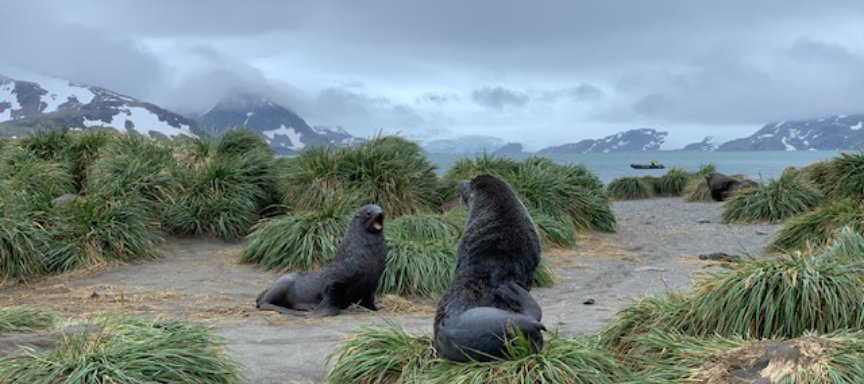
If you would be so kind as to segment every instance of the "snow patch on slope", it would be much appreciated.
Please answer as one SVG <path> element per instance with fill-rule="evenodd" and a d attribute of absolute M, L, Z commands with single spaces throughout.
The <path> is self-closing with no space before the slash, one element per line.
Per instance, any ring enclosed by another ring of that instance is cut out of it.
<path fill-rule="evenodd" d="M 107 123 L 99 120 L 84 120 L 84 125 L 88 127 L 101 126 L 110 126 L 122 132 L 125 130 L 127 120 L 132 124 L 135 131 L 144 135 L 148 135 L 152 132 L 156 132 L 169 137 L 185 136 L 192 138 L 198 137 L 191 130 L 188 125 L 181 124 L 179 128 L 172 126 L 166 122 L 159 119 L 159 116 L 142 107 L 130 107 L 119 109 L 113 117 L 111 122 Z"/>
<path fill-rule="evenodd" d="M 292 127 L 287 129 L 283 123 L 279 128 L 275 130 L 271 130 L 263 131 L 262 134 L 269 139 L 269 141 L 274 140 L 276 135 L 284 136 L 288 138 L 292 144 L 291 149 L 296 150 L 300 150 L 304 148 L 305 144 L 301 140 L 301 134 Z"/>

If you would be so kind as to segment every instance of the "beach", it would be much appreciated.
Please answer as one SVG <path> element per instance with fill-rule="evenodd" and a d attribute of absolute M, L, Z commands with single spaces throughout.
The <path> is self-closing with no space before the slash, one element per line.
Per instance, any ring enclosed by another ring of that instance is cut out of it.
<path fill-rule="evenodd" d="M 0 303 L 4 306 L 26 304 L 61 311 L 66 317 L 77 318 L 96 313 L 126 313 L 150 317 L 180 318 L 214 327 L 227 344 L 229 356 L 243 365 L 243 372 L 249 382 L 267 384 L 299 382 L 324 382 L 328 369 L 325 359 L 346 336 L 364 326 L 393 322 L 416 334 L 430 334 L 436 301 L 418 298 L 407 300 L 394 296 L 379 298 L 380 312 L 352 309 L 331 319 L 305 319 L 254 310 L 255 297 L 277 277 L 277 273 L 263 271 L 253 266 L 236 264 L 245 243 L 226 243 L 219 240 L 191 238 L 169 238 L 163 257 L 153 261 L 102 267 L 51 277 L 31 284 L 8 287 L 0 290 Z M 617 221 L 616 233 L 584 232 L 572 249 L 546 251 L 543 255 L 556 269 L 559 281 L 553 287 L 533 289 L 532 293 L 542 306 L 545 326 L 564 335 L 589 334 L 596 331 L 620 309 L 642 297 L 667 291 L 688 289 L 693 278 L 713 264 L 699 259 L 697 255 L 717 252 L 758 257 L 780 225 L 729 225 L 721 223 L 722 203 L 684 203 L 680 197 L 611 202 Z M 582 304 L 593 298 L 594 304 Z"/>

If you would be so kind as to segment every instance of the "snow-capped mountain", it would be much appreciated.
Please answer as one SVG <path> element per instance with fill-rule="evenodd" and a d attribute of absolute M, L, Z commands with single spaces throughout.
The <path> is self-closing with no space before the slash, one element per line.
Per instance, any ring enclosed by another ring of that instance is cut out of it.
<path fill-rule="evenodd" d="M 153 137 L 173 138 L 180 137 L 197 137 L 200 132 L 196 122 L 149 103 L 102 88 L 72 82 L 56 78 L 23 72 L 17 73 L 15 78 L 0 75 L 0 135 L 20 137 L 34 130 L 61 127 L 84 129 L 91 127 L 109 127 L 122 132 L 133 131 Z"/>
<path fill-rule="evenodd" d="M 701 142 L 688 144 L 681 150 L 686 151 L 691 151 L 712 152 L 717 150 L 717 145 L 713 143 L 713 138 L 710 136 L 706 136 Z"/>
<path fill-rule="evenodd" d="M 591 139 L 584 140 L 574 143 L 550 147 L 538 151 L 539 154 L 566 153 L 609 153 L 628 152 L 657 151 L 665 140 L 667 132 L 646 128 L 642 128 L 618 133 L 604 138 L 595 140 Z"/>
<path fill-rule="evenodd" d="M 864 113 L 855 115 L 842 115 L 811 120 L 783 121 L 769 123 L 749 137 L 730 141 L 719 146 L 718 150 L 725 151 L 740 151 L 763 150 L 782 151 L 811 150 L 859 150 L 864 148 Z"/>
<path fill-rule="evenodd" d="M 260 134 L 277 153 L 289 155 L 311 146 L 322 146 L 341 145 L 345 143 L 351 144 L 351 136 L 345 129 L 320 127 L 313 129 L 301 117 L 291 110 L 263 96 L 245 93 L 239 93 L 225 98 L 199 119 L 201 125 L 207 134 L 214 136 L 218 135 L 226 130 L 236 128 L 247 128 Z"/>
<path fill-rule="evenodd" d="M 448 139 L 433 140 L 423 145 L 423 149 L 430 153 L 461 155 L 473 155 L 477 153 L 488 152 L 493 152 L 507 144 L 504 140 L 496 137 L 477 135 L 471 135 Z"/>

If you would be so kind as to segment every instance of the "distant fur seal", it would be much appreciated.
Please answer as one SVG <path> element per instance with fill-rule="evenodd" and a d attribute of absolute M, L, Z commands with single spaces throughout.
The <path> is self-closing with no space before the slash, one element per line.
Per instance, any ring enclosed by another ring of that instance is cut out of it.
<path fill-rule="evenodd" d="M 710 173 L 704 177 L 711 191 L 712 199 L 716 201 L 721 202 L 727 199 L 735 192 L 745 188 L 755 187 L 759 185 L 751 180 L 739 180 L 720 173 Z"/>
<path fill-rule="evenodd" d="M 356 212 L 338 249 L 333 260 L 326 268 L 319 272 L 302 272 L 290 273 L 280 277 L 271 287 L 260 293 L 256 301 L 256 307 L 261 310 L 271 310 L 286 314 L 299 314 L 296 310 L 313 311 L 316 317 L 336 315 L 343 309 L 354 303 L 371 310 L 377 310 L 375 303 L 375 293 L 379 279 L 384 270 L 386 255 L 386 246 L 383 234 L 384 213 L 378 205 L 365 205 Z"/>
<path fill-rule="evenodd" d="M 541 331 L 545 329 L 541 322 L 541 308 L 529 293 L 535 271 L 540 259 L 540 241 L 534 225 L 526 209 L 506 183 L 490 175 L 480 175 L 470 182 L 460 183 L 460 194 L 467 203 L 469 215 L 464 234 L 459 244 L 457 265 L 453 282 L 438 304 L 434 325 L 434 340 L 436 349 L 440 355 L 455 361 L 487 361 L 504 357 L 505 340 L 513 337 L 516 329 L 532 341 L 535 351 L 541 349 L 543 341 Z"/>

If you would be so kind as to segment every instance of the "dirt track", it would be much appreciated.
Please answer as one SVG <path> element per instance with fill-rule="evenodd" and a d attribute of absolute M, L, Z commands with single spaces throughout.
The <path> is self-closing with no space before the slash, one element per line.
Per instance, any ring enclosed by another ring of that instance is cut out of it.
<path fill-rule="evenodd" d="M 406 301 L 391 297 L 381 300 L 385 310 L 375 313 L 355 309 L 332 319 L 306 320 L 253 310 L 254 298 L 278 275 L 235 263 L 244 245 L 197 239 L 170 239 L 161 260 L 57 277 L 29 286 L 12 287 L 0 290 L 0 305 L 31 304 L 59 310 L 72 317 L 104 312 L 121 312 L 152 316 L 181 317 L 213 326 L 226 339 L 231 356 L 244 365 L 246 375 L 251 383 L 323 382 L 327 369 L 323 360 L 347 334 L 364 325 L 393 321 L 416 333 L 430 333 L 434 302 L 427 300 Z M 778 225 L 732 226 L 720 224 L 721 205 L 714 203 L 684 203 L 677 197 L 613 203 L 619 227 L 615 234 L 592 233 L 584 236 L 574 249 L 544 253 L 558 269 L 559 282 L 555 287 L 532 291 L 544 310 L 544 322 L 549 329 L 557 328 L 564 334 L 594 332 L 619 309 L 639 297 L 667 289 L 684 289 L 690 285 L 692 273 L 707 264 L 696 259 L 698 254 L 716 252 L 740 254 L 745 250 L 757 255 L 777 229 Z M 597 301 L 589 306 L 581 303 L 589 297 Z"/>

